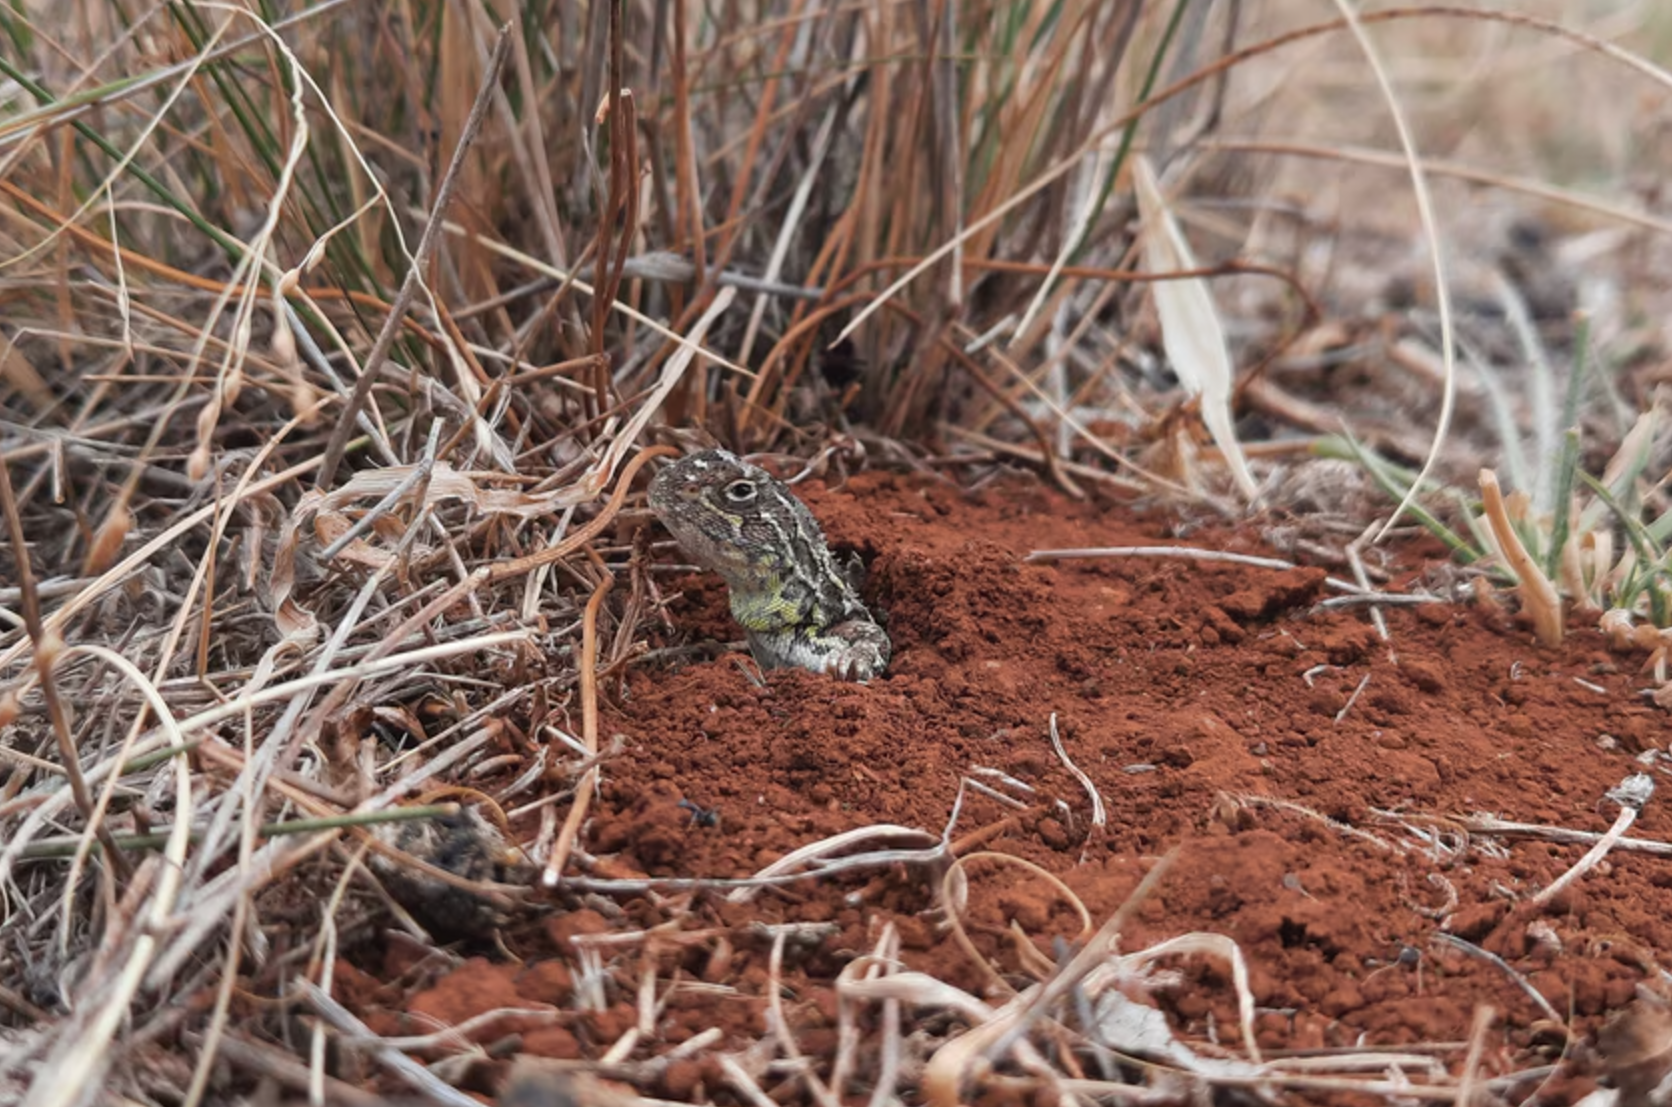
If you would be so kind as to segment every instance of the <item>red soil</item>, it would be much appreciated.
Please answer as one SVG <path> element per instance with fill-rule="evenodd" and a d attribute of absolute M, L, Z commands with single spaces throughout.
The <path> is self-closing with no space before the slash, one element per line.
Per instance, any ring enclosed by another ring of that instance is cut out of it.
<path fill-rule="evenodd" d="M 1598 1073 L 1594 1031 L 1644 983 L 1664 986 L 1659 951 L 1672 949 L 1672 859 L 1619 851 L 1542 911 L 1525 901 L 1565 871 L 1586 847 L 1464 834 L 1450 818 L 1478 813 L 1590 831 L 1606 830 L 1618 811 L 1601 797 L 1635 770 L 1664 775 L 1667 760 L 1637 755 L 1667 745 L 1666 716 L 1644 694 L 1643 657 L 1611 654 L 1593 628 L 1577 628 L 1561 651 L 1542 650 L 1496 607 L 1443 605 L 1388 610 L 1391 644 L 1380 641 L 1363 609 L 1319 610 L 1324 574 L 1143 558 L 1024 564 L 1033 548 L 1169 544 L 1265 553 L 1247 531 L 1197 529 L 1180 536 L 1170 515 L 1076 502 L 1018 481 L 970 495 L 923 477 L 865 473 L 836 490 L 801 489 L 836 546 L 859 549 L 871 566 L 865 595 L 886 618 L 896 651 L 887 677 L 864 687 L 801 672 L 774 672 L 758 687 L 735 657 L 634 667 L 609 694 L 603 734 L 624 737 L 580 845 L 613 875 L 745 877 L 802 844 L 872 822 L 942 831 L 964 777 L 996 769 L 1033 789 L 1024 793 L 989 775 L 977 779 L 1024 802 L 1024 811 L 969 793 L 952 839 L 988 831 L 975 847 L 1027 859 L 1060 877 L 1101 925 L 1168 850 L 1177 860 L 1121 940 L 1127 952 L 1194 930 L 1227 935 L 1251 967 L 1260 1045 L 1269 1050 L 1465 1041 L 1479 1005 L 1495 1009 L 1481 1066 L 1487 1076 L 1569 1058 L 1534 1102 L 1570 1102 Z M 522 963 L 474 961 L 410 1000 L 410 1008 L 452 1023 L 497 1006 L 551 1003 L 566 1013 L 521 1031 L 523 1052 L 596 1058 L 633 1024 L 639 976 L 651 964 L 667 1006 L 635 1056 L 648 1057 L 713 1026 L 733 1045 L 758 1037 L 766 1021 L 770 941 L 751 934 L 754 921 L 832 923 L 832 936 L 791 952 L 784 968 L 785 1009 L 802 1051 L 818 1058 L 833 1047 L 834 975 L 875 944 L 883 919 L 900 927 L 906 964 L 981 995 L 988 977 L 940 926 L 936 872 L 897 866 L 765 892 L 741 906 L 713 893 L 564 899 L 542 927 L 506 936 Z M 1015 984 L 1028 981 L 1011 921 L 1051 960 L 1082 928 L 1062 896 L 1020 867 L 973 866 L 966 925 L 982 954 Z M 1235 998 L 1223 963 L 1178 961 L 1184 984 L 1157 997 L 1181 1036 L 1237 1046 Z M 714 577 L 663 576 L 671 625 L 662 646 L 738 637 Z M 575 933 L 651 927 L 680 920 L 652 942 L 602 950 L 612 983 L 607 1011 L 574 1015 Z M 707 1062 L 672 1065 L 649 1095 L 731 1094 Z M 1107 827 L 1093 828 L 1089 796 L 1053 752 L 1047 727 L 1054 712 L 1066 751 L 1108 805 Z M 1454 946 L 1445 933 L 1494 953 L 1563 1016 L 1553 1024 L 1504 967 Z M 1649 802 L 1631 835 L 1672 840 L 1672 816 L 1660 800 Z M 1417 584 L 1424 562 L 1395 566 L 1389 591 Z M 475 1036 L 490 1041 L 518 1028 L 497 1024 Z"/>

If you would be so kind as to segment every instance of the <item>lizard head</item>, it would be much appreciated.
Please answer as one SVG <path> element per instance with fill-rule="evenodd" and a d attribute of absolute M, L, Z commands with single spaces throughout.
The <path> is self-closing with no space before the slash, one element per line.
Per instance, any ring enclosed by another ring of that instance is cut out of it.
<path fill-rule="evenodd" d="M 726 451 L 717 449 L 698 452 L 662 469 L 649 484 L 649 505 L 688 555 L 732 581 L 750 581 L 769 576 L 786 553 L 786 527 L 794 528 L 797 512 L 806 515 L 806 510 L 768 472 Z"/>

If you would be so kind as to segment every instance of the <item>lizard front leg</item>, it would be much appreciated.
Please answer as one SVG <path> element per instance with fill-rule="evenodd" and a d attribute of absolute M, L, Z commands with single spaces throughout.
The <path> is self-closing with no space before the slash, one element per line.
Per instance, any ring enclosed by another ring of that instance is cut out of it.
<path fill-rule="evenodd" d="M 748 640 L 754 657 L 763 668 L 799 667 L 862 683 L 868 682 L 883 672 L 892 653 L 887 633 L 875 622 L 865 619 L 851 619 L 827 628 L 804 626 L 748 632 Z"/>

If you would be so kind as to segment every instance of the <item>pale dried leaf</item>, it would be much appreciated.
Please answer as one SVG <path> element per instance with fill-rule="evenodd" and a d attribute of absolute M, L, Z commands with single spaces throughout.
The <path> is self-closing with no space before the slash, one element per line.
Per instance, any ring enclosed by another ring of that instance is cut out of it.
<path fill-rule="evenodd" d="M 1095 1027 L 1100 1043 L 1119 1052 L 1161 1061 L 1198 1076 L 1255 1078 L 1265 1074 L 1264 1067 L 1241 1059 L 1208 1057 L 1194 1051 L 1176 1036 L 1165 1014 L 1156 1008 L 1137 1002 L 1117 990 L 1111 990 L 1099 996 L 1094 1011 Z"/>
<path fill-rule="evenodd" d="M 1157 281 L 1151 285 L 1159 318 L 1164 349 L 1183 387 L 1199 398 L 1203 421 L 1223 454 L 1239 488 L 1250 503 L 1258 501 L 1258 490 L 1236 436 L 1231 409 L 1234 373 L 1223 328 L 1206 280 L 1196 277 Z M 1150 272 L 1165 273 L 1197 268 L 1197 262 L 1171 212 L 1148 159 L 1141 156 L 1134 160 L 1134 181 L 1139 211 L 1144 223 L 1144 262 Z"/>
<path fill-rule="evenodd" d="M 460 471 L 445 462 L 436 462 L 430 474 L 424 504 L 408 506 L 435 506 L 448 501 L 466 502 L 484 515 L 512 515 L 524 518 L 540 517 L 590 501 L 596 496 L 577 485 L 538 494 L 531 494 L 503 487 L 503 475 L 487 471 Z M 411 476 L 416 466 L 400 465 L 358 472 L 345 484 L 321 497 L 306 494 L 296 507 L 297 515 L 304 516 L 316 511 L 337 512 L 351 504 L 364 501 L 375 503 Z"/>
<path fill-rule="evenodd" d="M 1597 1049 L 1603 1061 L 1603 1068 L 1619 1090 L 1624 1102 L 1645 1107 L 1661 1107 L 1672 1102 L 1672 1011 L 1640 999 L 1613 1016 L 1597 1035 Z"/>
<path fill-rule="evenodd" d="M 616 433 L 602 460 L 577 483 L 578 488 L 587 492 L 587 500 L 601 494 L 613 480 L 618 466 L 637 441 L 643 428 L 678 383 L 702 349 L 700 344 L 713 324 L 729 307 L 735 298 L 736 290 L 730 286 L 722 289 L 688 334 L 679 338 L 679 347 L 667 360 L 656 385 L 625 426 Z"/>
<path fill-rule="evenodd" d="M 1110 960 L 1087 975 L 1082 984 L 1087 994 L 1094 996 L 1119 990 L 1119 984 L 1137 974 L 1150 972 L 1152 963 L 1163 957 L 1184 954 L 1193 954 L 1220 958 L 1231 966 L 1233 987 L 1237 995 L 1239 1020 L 1244 1040 L 1244 1047 L 1253 1063 L 1259 1064 L 1263 1061 L 1255 1035 L 1255 1003 L 1245 957 L 1236 942 L 1227 936 L 1209 932 L 1192 932 L 1171 938 L 1145 949 Z"/>
<path fill-rule="evenodd" d="M 1605 467 L 1601 482 L 1605 487 L 1613 488 L 1628 474 L 1641 472 L 1658 435 L 1660 419 L 1658 406 L 1651 406 L 1638 416 Z"/>

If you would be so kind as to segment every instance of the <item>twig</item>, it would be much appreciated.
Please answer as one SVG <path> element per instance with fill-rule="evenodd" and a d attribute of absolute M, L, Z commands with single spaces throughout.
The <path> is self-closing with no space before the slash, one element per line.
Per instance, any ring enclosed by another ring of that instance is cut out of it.
<path fill-rule="evenodd" d="M 884 999 L 881 1030 L 882 1042 L 879 1052 L 877 1075 L 869 1107 L 885 1107 L 894 1100 L 904 1052 L 901 1036 L 901 1003 L 896 999 Z M 885 942 L 892 941 L 887 948 L 890 957 L 897 957 L 899 941 L 890 923 L 883 937 Z"/>
<path fill-rule="evenodd" d="M 188 734 L 242 714 L 251 708 L 288 699 L 307 689 L 355 681 L 398 670 L 415 670 L 431 662 L 471 652 L 483 652 L 505 645 L 526 645 L 534 641 L 528 631 L 515 630 L 494 633 L 367 659 L 354 665 L 309 674 L 278 685 L 271 685 L 212 706 L 179 721 L 181 733 Z M 135 754 L 148 753 L 171 754 L 174 748 L 162 749 L 157 741 L 141 742 Z M 124 771 L 133 771 L 134 762 L 124 764 Z M 404 634 L 394 638 L 397 643 L 405 638 Z"/>
<path fill-rule="evenodd" d="M 1386 852 L 1405 852 L 1405 850 L 1369 832 L 1331 818 L 1300 804 L 1268 796 L 1244 793 L 1229 793 L 1229 797 L 1236 803 L 1252 807 L 1264 807 L 1287 812 L 1318 821 L 1341 834 L 1373 845 Z"/>
<path fill-rule="evenodd" d="M 837 1001 L 837 1042 L 831 1068 L 829 1085 L 839 1095 L 845 1087 L 855 1069 L 860 1036 L 852 997 L 845 993 L 843 985 L 856 980 L 874 980 L 898 968 L 899 940 L 895 924 L 887 921 L 872 952 L 849 963 L 837 975 L 834 985 Z M 884 1003 L 881 1032 L 883 1036 L 871 1107 L 886 1107 L 888 1098 L 894 1094 L 899 1056 L 900 1006 L 898 999 L 886 999 Z"/>
<path fill-rule="evenodd" d="M 1566 1025 L 1561 1016 L 1545 997 L 1537 991 L 1525 977 L 1497 955 L 1481 947 L 1446 932 L 1436 931 L 1431 936 L 1433 940 L 1444 942 L 1469 955 L 1485 960 L 1499 968 L 1530 998 L 1546 1017 L 1558 1025 Z"/>
<path fill-rule="evenodd" d="M 840 1101 L 833 1092 L 818 1076 L 813 1064 L 800 1049 L 783 1008 L 782 995 L 782 970 L 783 954 L 786 942 L 786 932 L 780 928 L 775 935 L 769 958 L 768 1023 L 786 1057 L 797 1066 L 800 1075 L 814 1102 L 823 1107 L 840 1107 Z"/>
<path fill-rule="evenodd" d="M 111 982 L 88 981 L 88 996 L 97 996 L 100 1004 L 86 1013 L 78 1032 L 62 1032 L 42 1071 L 52 1074 L 47 1080 L 35 1082 L 24 1107 L 64 1107 L 81 1101 L 82 1094 L 101 1079 L 113 1056 L 108 1048 L 158 950 L 162 936 L 171 932 L 169 922 L 182 882 L 189 842 L 188 833 L 194 807 L 192 773 L 185 755 L 174 757 L 176 823 L 171 833 L 143 917 L 133 929 L 134 936 L 124 962 Z M 133 681 L 166 732 L 179 739 L 179 731 L 172 714 L 156 689 L 130 661 L 102 646 L 80 645 L 71 648 L 94 655 Z"/>
<path fill-rule="evenodd" d="M 1163 880 L 1177 859 L 1179 851 L 1175 848 L 1157 861 L 1129 896 L 1099 930 L 1061 969 L 1056 976 L 1044 982 L 1036 992 L 1022 1001 L 1018 1017 L 983 1051 L 988 1058 L 1002 1057 L 1025 1033 L 1029 1026 L 1051 1008 L 1090 972 L 1108 959 L 1122 933 L 1143 902 Z M 1259 1059 L 1257 1044 L 1251 1039 L 1244 1044 L 1257 1064 Z"/>
<path fill-rule="evenodd" d="M 953 423 L 941 422 L 935 427 L 938 433 L 967 442 L 993 456 L 954 455 L 939 459 L 926 459 L 925 464 L 943 466 L 993 462 L 999 456 L 1016 458 L 1034 467 L 1043 469 L 1047 465 L 1046 454 L 1036 449 L 989 436 Z M 1061 471 L 1079 478 L 1127 491 L 1144 492 L 1150 490 L 1146 483 L 1069 459 L 1056 459 Z"/>
<path fill-rule="evenodd" d="M 1092 917 L 1083 900 L 1060 878 L 1037 864 L 1009 854 L 994 852 L 978 852 L 959 857 L 948 869 L 941 880 L 939 899 L 952 938 L 971 962 L 983 970 L 988 983 L 995 991 L 1014 992 L 1003 976 L 975 946 L 969 936 L 963 920 L 963 913 L 967 903 L 968 869 L 978 863 L 987 866 L 1012 866 L 1020 868 L 1053 887 L 1062 900 L 1071 906 L 1080 918 L 1081 931 L 1073 940 L 1077 943 L 1093 933 Z M 1050 974 L 1048 967 L 1036 974 L 1041 977 Z M 1031 944 L 1023 947 L 1024 952 L 1032 950 Z"/>
<path fill-rule="evenodd" d="M 747 891 L 788 886 L 800 882 L 827 878 L 837 873 L 907 864 L 930 864 L 944 859 L 945 853 L 938 845 L 935 849 L 918 851 L 895 850 L 855 855 L 817 868 L 799 872 L 741 878 L 669 877 L 647 877 L 635 879 L 607 879 L 582 876 L 564 876 L 561 881 L 565 888 L 609 895 L 641 895 L 648 892 Z"/>
<path fill-rule="evenodd" d="M 1372 674 L 1367 672 L 1361 679 L 1344 705 L 1336 714 L 1333 721 L 1337 724 L 1341 723 L 1347 716 L 1371 680 Z"/>
<path fill-rule="evenodd" d="M 1621 838 L 1640 813 L 1643 807 L 1652 796 L 1654 789 L 1654 780 L 1648 774 L 1634 773 L 1606 794 L 1605 798 L 1621 806 L 1621 810 L 1613 825 L 1573 867 L 1529 901 L 1532 905 L 1541 907 L 1547 904 L 1562 891 L 1599 863 Z"/>
<path fill-rule="evenodd" d="M 835 874 L 896 865 L 939 865 L 951 859 L 951 847 L 947 837 L 937 838 L 925 831 L 894 825 L 881 824 L 857 828 L 804 846 L 766 867 L 754 876 L 745 878 L 649 877 L 634 879 L 603 879 L 580 876 L 565 876 L 563 883 L 566 888 L 610 894 L 642 894 L 649 891 L 679 892 L 704 890 L 732 891 L 732 902 L 747 902 L 755 890 L 790 885 L 802 881 L 826 878 Z M 824 861 L 823 855 L 852 845 L 867 838 L 894 835 L 907 836 L 935 843 L 927 849 L 880 850 Z M 799 865 L 810 866 L 797 871 Z"/>
<path fill-rule="evenodd" d="M 1020 827 L 1022 820 L 1017 816 L 1009 816 L 971 832 L 950 844 L 950 853 L 955 857 L 961 857 L 983 846 L 995 838 Z"/>
<path fill-rule="evenodd" d="M 477 1013 L 459 1022 L 444 1026 L 429 1034 L 398 1037 L 360 1037 L 350 1034 L 341 1035 L 336 1042 L 339 1049 L 375 1051 L 383 1047 L 406 1051 L 469 1047 L 471 1036 L 482 1028 L 503 1020 L 515 1019 L 532 1023 L 556 1022 L 563 1017 L 561 1012 L 549 1005 L 519 1007 L 500 1007 Z"/>
<path fill-rule="evenodd" d="M 1451 423 L 1456 401 L 1455 335 L 1454 331 L 1451 284 L 1430 190 L 1403 106 L 1363 20 L 1350 0 L 1334 0 L 1380 89 L 1409 168 L 1412 197 L 1415 201 L 1432 271 L 1432 292 L 1438 312 L 1440 348 L 1443 367 L 1443 387 L 1432 439 L 1420 470 L 1375 538 L 1383 541 L 1414 502 L 1437 463 Z"/>
<path fill-rule="evenodd" d="M 1479 1087 L 1478 1071 L 1487 1033 L 1495 1017 L 1495 1010 L 1489 1005 L 1481 1005 L 1475 1010 L 1468 1048 L 1459 1082 L 1457 1102 L 1463 1107 L 1472 1107 Z"/>
<path fill-rule="evenodd" d="M 929 859 L 937 859 L 946 855 L 947 845 L 945 836 L 938 840 L 925 831 L 892 824 L 875 824 L 849 830 L 800 847 L 767 866 L 749 880 L 736 883 L 742 890 L 728 897 L 732 903 L 746 902 L 753 897 L 746 889 L 770 886 L 763 882 L 793 873 L 806 864 L 809 873 L 827 874 L 845 868 L 859 857 L 914 854 Z M 921 839 L 936 843 L 932 848 L 920 851 L 885 851 L 827 862 L 823 860 L 826 855 L 867 839 L 893 836 Z"/>
<path fill-rule="evenodd" d="M 75 615 L 92 604 L 106 592 L 150 562 L 153 556 L 204 521 L 212 518 L 232 505 L 214 502 L 174 521 L 170 527 L 129 552 L 121 562 L 102 573 L 92 584 L 76 593 L 43 621 L 47 630 L 57 632 Z M 282 471 L 252 482 L 247 491 L 248 497 L 252 498 L 286 484 L 318 466 L 321 459 L 311 456 Z M 0 652 L 0 671 L 4 671 L 22 652 L 23 646 L 19 644 Z"/>
<path fill-rule="evenodd" d="M 311 1075 L 307 1066 L 277 1048 L 235 1036 L 226 1036 L 219 1042 L 219 1057 L 232 1065 L 271 1079 L 282 1085 L 302 1092 L 308 1089 Z M 327 1076 L 325 1080 L 326 1102 L 338 1107 L 387 1107 L 387 1098 Z M 198 1035 L 186 1034 L 188 1044 L 198 1045 Z"/>
<path fill-rule="evenodd" d="M 383 1043 L 365 1024 L 311 981 L 302 978 L 296 986 L 303 996 L 327 1022 L 341 1032 L 362 1040 L 378 1043 L 370 1049 L 382 1063 L 423 1094 L 449 1107 L 480 1107 L 478 1101 L 448 1085 L 422 1065 L 393 1047 Z"/>
<path fill-rule="evenodd" d="M 972 778 L 966 778 L 965 783 L 968 788 L 997 802 L 1017 810 L 1029 810 L 1028 804 Z"/>
<path fill-rule="evenodd" d="M 610 498 L 596 517 L 555 545 L 525 556 L 495 563 L 491 567 L 489 579 L 494 582 L 525 574 L 541 566 L 561 560 L 587 544 L 610 524 L 624 503 L 639 470 L 650 461 L 658 458 L 678 456 L 678 451 L 670 447 L 658 446 L 643 450 L 627 463 Z"/>
<path fill-rule="evenodd" d="M 1360 594 L 1352 594 L 1333 597 L 1318 602 L 1315 607 L 1327 610 L 1365 605 L 1380 606 L 1412 606 L 1449 603 L 1453 602 L 1445 597 L 1425 594 L 1405 594 L 1368 591 Z"/>
<path fill-rule="evenodd" d="M 1134 557 L 1169 558 L 1214 563 L 1234 564 L 1283 571 L 1298 569 L 1303 566 L 1282 559 L 1180 546 L 1076 548 L 1033 550 L 1022 560 L 1027 563 L 1054 560 L 1067 560 Z M 1363 594 L 1364 590 L 1359 585 L 1338 578 L 1325 576 L 1326 586 L 1338 591 L 1355 595 Z"/>
<path fill-rule="evenodd" d="M 1106 826 L 1107 818 L 1106 810 L 1100 794 L 1089 776 L 1070 759 L 1060 738 L 1056 713 L 1052 712 L 1049 718 L 1049 733 L 1051 742 L 1058 757 L 1089 795 L 1092 807 L 1092 825 L 1095 831 L 1100 831 Z M 1092 835 L 1088 834 L 1080 858 L 1082 864 L 1086 858 L 1086 852 L 1092 844 Z"/>
<path fill-rule="evenodd" d="M 992 1060 L 1012 1051 L 1024 1067 L 1037 1072 L 1060 1090 L 1061 1075 L 1045 1064 L 1026 1036 L 1029 1027 L 1080 983 L 1085 976 L 1109 957 L 1119 936 L 1140 902 L 1154 889 L 1177 856 L 1177 849 L 1161 858 L 1104 926 L 1051 978 L 1024 991 L 996 1010 L 937 980 L 930 984 L 945 1000 L 958 999 L 973 1027 L 939 1046 L 923 1068 L 920 1083 L 923 1100 L 933 1107 L 952 1107 L 964 1101 L 961 1089 L 979 1071 L 986 1071 Z M 849 993 L 873 997 L 885 996 L 923 977 L 914 973 L 902 973 L 876 981 L 856 982 L 849 986 Z M 926 999 L 916 994 L 911 1001 L 922 1006 Z"/>
<path fill-rule="evenodd" d="M 723 1054 L 717 1059 L 721 1069 L 736 1092 L 752 1107 L 778 1107 L 777 1103 L 763 1092 L 757 1083 L 732 1055 Z"/>
<path fill-rule="evenodd" d="M 89 577 L 74 577 L 70 578 L 56 577 L 47 580 L 34 582 L 35 594 L 42 599 L 52 599 L 76 593 L 96 579 Z M 23 598 L 23 589 L 16 587 L 11 588 L 0 588 L 0 604 L 16 603 Z"/>
<path fill-rule="evenodd" d="M 442 422 L 438 420 L 431 424 L 427 445 L 423 455 L 398 484 L 317 555 L 319 563 L 327 564 L 354 540 L 371 528 L 378 519 L 394 508 L 408 492 L 428 478 L 434 467 Z"/>
<path fill-rule="evenodd" d="M 133 874 L 115 846 L 111 831 L 97 815 L 91 793 L 81 768 L 80 757 L 71 734 L 69 720 L 57 691 L 52 669 L 63 653 L 64 643 L 55 630 L 49 633 L 44 626 L 27 542 L 5 459 L 0 455 L 0 511 L 4 512 L 17 569 L 25 623 L 34 651 L 35 666 L 65 774 L 75 802 L 89 828 L 104 845 L 108 863 L 124 882 Z"/>
<path fill-rule="evenodd" d="M 1595 832 L 1559 827 L 1502 820 L 1490 815 L 1474 815 L 1455 820 L 1467 831 L 1485 834 L 1532 838 L 1561 843 L 1583 844 L 1600 842 L 1606 835 Z M 1651 855 L 1672 858 L 1672 843 L 1622 836 L 1615 840 L 1612 848 L 1616 850 L 1646 853 Z"/>
<path fill-rule="evenodd" d="M 311 833 L 332 829 L 420 819 L 449 817 L 458 813 L 459 804 L 440 804 L 355 812 L 335 816 L 294 820 L 264 824 L 257 829 L 257 836 L 265 838 Z M 20 859 L 35 860 L 73 856 L 81 840 L 80 836 L 36 839 L 19 851 Z M 165 845 L 174 832 L 171 828 L 150 833 L 113 835 L 115 847 L 124 850 L 155 849 Z M 193 842 L 201 839 L 201 831 L 195 829 L 190 832 Z"/>
<path fill-rule="evenodd" d="M 325 448 L 315 486 L 322 490 L 329 487 L 382 366 L 401 328 L 440 238 L 444 216 L 449 206 L 466 158 L 492 102 L 499 74 L 511 46 L 510 25 L 502 26 L 494 49 L 488 61 L 475 102 L 462 128 L 449 165 L 437 189 L 432 210 L 400 290 L 391 305 L 372 348 L 363 362 L 359 376 Z"/>
<path fill-rule="evenodd" d="M 1374 542 L 1378 524 L 1373 522 L 1359 537 L 1345 547 L 1345 553 L 1355 581 L 1365 593 L 1373 591 L 1364 563 L 1361 550 L 1365 543 Z M 1390 636 L 1384 614 L 1378 605 L 1372 604 L 1370 611 L 1372 623 L 1383 642 L 1390 642 Z"/>
<path fill-rule="evenodd" d="M 696 267 L 690 259 L 672 252 L 651 250 L 626 259 L 621 266 L 622 279 L 674 284 L 686 284 L 696 279 Z M 734 287 L 742 291 L 812 302 L 821 300 L 827 291 L 818 285 L 797 285 L 748 275 L 735 270 L 711 271 L 706 276 L 719 287 Z M 460 323 L 522 299 L 556 289 L 572 279 L 567 276 L 541 276 L 455 312 L 453 318 Z M 571 278 L 575 281 L 596 282 L 595 265 L 584 264 L 576 267 Z M 533 375 L 520 374 L 517 384 Z M 591 355 L 573 361 L 590 361 Z"/>
<path fill-rule="evenodd" d="M 596 758 L 598 750 L 597 732 L 598 726 L 597 682 L 598 641 L 597 620 L 603 600 L 614 585 L 614 575 L 599 562 L 603 576 L 587 604 L 582 626 L 583 639 L 580 675 L 583 721 L 583 738 L 589 759 L 594 759 L 576 787 L 574 802 L 559 833 L 542 877 L 542 883 L 548 888 L 557 886 L 590 806 L 592 796 L 600 780 L 600 768 Z M 620 485 L 629 483 L 629 477 L 624 477 Z"/>

